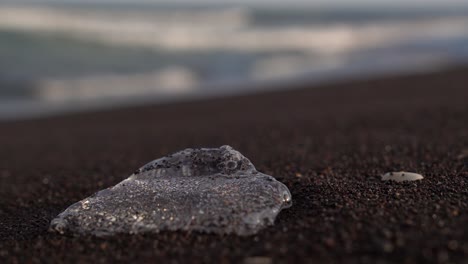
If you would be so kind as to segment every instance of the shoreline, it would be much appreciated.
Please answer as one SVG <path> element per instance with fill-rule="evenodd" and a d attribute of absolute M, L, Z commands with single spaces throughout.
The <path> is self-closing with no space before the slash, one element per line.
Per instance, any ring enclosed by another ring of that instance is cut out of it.
<path fill-rule="evenodd" d="M 126 109 L 157 105 L 183 104 L 192 102 L 218 100 L 219 99 L 258 95 L 284 91 L 292 91 L 306 87 L 309 88 L 329 86 L 345 86 L 349 83 L 404 77 L 423 74 L 431 74 L 467 68 L 467 64 L 449 64 L 445 65 L 440 63 L 423 66 L 407 66 L 400 69 L 389 68 L 375 69 L 362 69 L 366 74 L 359 74 L 360 70 L 330 73 L 326 73 L 322 76 L 288 78 L 279 80 L 249 81 L 241 81 L 232 83 L 218 84 L 214 83 L 190 88 L 184 94 L 170 93 L 138 95 L 124 96 L 113 96 L 101 98 L 95 98 L 72 100 L 50 100 L 35 98 L 17 98 L 0 101 L 0 122 L 27 120 L 69 115 Z"/>

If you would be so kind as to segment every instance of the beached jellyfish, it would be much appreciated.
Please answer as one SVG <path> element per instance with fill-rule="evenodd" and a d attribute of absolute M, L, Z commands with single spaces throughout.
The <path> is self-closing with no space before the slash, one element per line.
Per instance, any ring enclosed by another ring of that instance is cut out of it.
<path fill-rule="evenodd" d="M 197 231 L 210 233 L 247 235 L 254 234 L 267 226 L 272 225 L 278 213 L 291 205 L 291 194 L 286 186 L 271 176 L 258 172 L 252 163 L 240 153 L 229 146 L 217 148 L 187 149 L 151 162 L 141 168 L 129 177 L 116 185 L 101 191 L 72 205 L 51 221 L 50 229 L 59 233 L 88 234 L 103 236 L 121 233 L 153 233 L 165 230 Z"/>

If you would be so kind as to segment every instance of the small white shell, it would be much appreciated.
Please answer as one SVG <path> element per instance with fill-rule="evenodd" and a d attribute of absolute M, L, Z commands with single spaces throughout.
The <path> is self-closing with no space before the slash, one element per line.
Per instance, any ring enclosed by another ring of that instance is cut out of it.
<path fill-rule="evenodd" d="M 385 181 L 391 180 L 399 182 L 407 181 L 411 181 L 422 180 L 424 177 L 421 175 L 416 173 L 406 172 L 400 171 L 402 172 L 389 172 L 383 175 L 382 176 L 382 180 Z"/>

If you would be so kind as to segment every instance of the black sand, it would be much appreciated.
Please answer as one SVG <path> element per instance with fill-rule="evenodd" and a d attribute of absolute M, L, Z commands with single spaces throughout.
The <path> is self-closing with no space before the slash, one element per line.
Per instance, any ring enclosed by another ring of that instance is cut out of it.
<path fill-rule="evenodd" d="M 116 261 L 153 262 L 173 260 L 202 262 L 241 261 L 264 263 L 274 260 L 294 260 L 325 262 L 392 262 L 419 263 L 438 262 L 468 263 L 468 68 L 458 68 L 439 73 L 387 78 L 310 88 L 305 86 L 294 90 L 213 100 L 144 107 L 35 120 L 0 123 L 0 262 L 74 262 L 91 263 Z M 228 143 L 252 160 L 259 170 L 274 176 L 288 186 L 293 196 L 293 206 L 280 213 L 275 225 L 254 236 L 244 237 L 166 232 L 152 235 L 120 236 L 110 238 L 66 237 L 46 232 L 49 221 L 70 204 L 125 178 L 142 165 L 155 158 L 187 147 L 218 146 Z M 417 172 L 426 176 L 423 181 L 407 183 L 380 182 L 380 174 L 400 170 Z M 247 257 L 264 256 L 254 259 Z"/>

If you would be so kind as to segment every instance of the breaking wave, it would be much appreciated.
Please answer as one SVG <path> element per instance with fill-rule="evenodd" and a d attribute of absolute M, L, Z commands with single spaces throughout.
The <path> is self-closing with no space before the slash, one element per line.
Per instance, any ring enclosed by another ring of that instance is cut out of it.
<path fill-rule="evenodd" d="M 468 35 L 468 18 L 461 16 L 400 21 L 383 21 L 368 23 L 347 23 L 333 22 L 322 24 L 296 24 L 272 27 L 256 25 L 249 9 L 241 8 L 227 8 L 219 10 L 160 10 L 124 12 L 117 10 L 109 11 L 101 10 L 48 8 L 40 7 L 2 7 L 0 11 L 0 28 L 7 29 L 63 34 L 71 37 L 113 45 L 133 46 L 176 51 L 229 51 L 252 52 L 295 51 L 319 54 L 338 54 L 363 49 L 394 45 L 399 43 L 425 39 L 430 40 L 464 35 Z"/>
<path fill-rule="evenodd" d="M 153 72 L 132 74 L 107 74 L 77 78 L 51 79 L 47 79 L 39 81 L 36 93 L 40 99 L 48 101 L 79 101 L 94 100 L 104 98 L 111 98 L 133 96 L 150 96 L 155 95 L 164 96 L 181 94 L 189 92 L 197 83 L 197 78 L 190 70 L 183 67 L 168 67 L 168 68 Z"/>
<path fill-rule="evenodd" d="M 178 98 L 230 94 L 258 89 L 270 89 L 282 81 L 323 81 L 382 73 L 430 69 L 444 64 L 468 62 L 468 13 L 460 12 L 435 15 L 409 13 L 403 18 L 398 14 L 389 14 L 381 10 L 385 20 L 374 14 L 362 19 L 361 14 L 349 14 L 347 10 L 329 15 L 321 15 L 309 10 L 285 13 L 237 7 L 209 8 L 180 7 L 176 8 L 125 8 L 85 6 L 53 5 L 0 5 L 0 81 L 2 85 L 0 92 L 0 118 L 49 112 L 59 112 L 75 109 L 130 104 L 134 101 L 168 101 Z"/>

